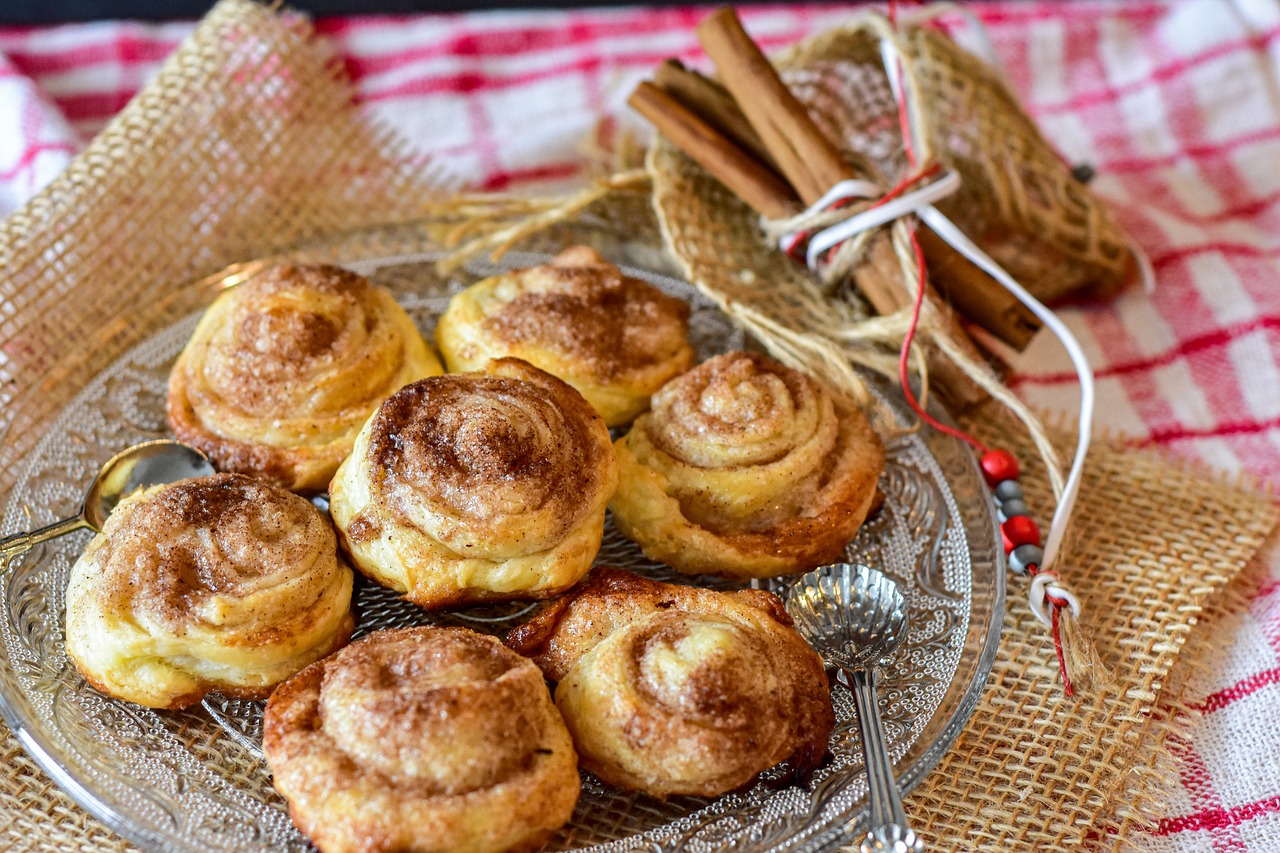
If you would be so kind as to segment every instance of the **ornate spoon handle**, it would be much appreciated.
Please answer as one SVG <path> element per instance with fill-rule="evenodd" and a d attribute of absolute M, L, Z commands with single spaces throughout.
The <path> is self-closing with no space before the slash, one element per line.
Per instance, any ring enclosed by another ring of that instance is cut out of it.
<path fill-rule="evenodd" d="M 25 553 L 37 544 L 61 536 L 88 525 L 80 515 L 71 518 L 62 520 L 35 531 L 19 533 L 0 539 L 0 558 L 7 562 Z"/>
<path fill-rule="evenodd" d="M 861 853 L 922 853 L 924 848 L 921 840 L 909 826 L 894 777 L 893 769 L 885 742 L 883 728 L 875 692 L 875 673 L 871 668 L 841 669 L 847 685 L 854 694 L 869 785 L 870 829 L 859 845 Z"/>

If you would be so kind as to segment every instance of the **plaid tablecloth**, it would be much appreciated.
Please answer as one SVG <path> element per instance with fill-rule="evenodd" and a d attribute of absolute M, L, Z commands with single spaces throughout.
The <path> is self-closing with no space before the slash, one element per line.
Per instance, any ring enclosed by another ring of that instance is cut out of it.
<path fill-rule="evenodd" d="M 971 3 L 987 27 L 1008 75 L 1048 135 L 1071 161 L 1091 163 L 1099 173 L 1094 185 L 1150 254 L 1158 277 L 1155 292 L 1130 291 L 1112 303 L 1070 305 L 1061 312 L 1085 345 L 1099 378 L 1101 427 L 1223 470 L 1280 484 L 1280 0 L 1197 0 L 1179 3 Z M 633 84 L 669 55 L 705 66 L 692 31 L 707 9 L 628 10 L 338 19 L 320 22 L 319 30 L 336 43 L 367 107 L 413 142 L 422 161 L 446 165 L 465 183 L 487 189 L 557 189 L 571 186 L 626 133 L 647 131 L 624 104 Z M 1271 548 L 1251 602 L 1220 624 L 1220 663 L 1195 686 L 1206 697 L 1178 747 L 1181 778 L 1156 829 L 1133 843 L 1146 851 L 1276 851 L 1280 843 L 1280 548 Z M 0 215 L 14 209 L 51 179 L 132 96 L 193 26 L 187 22 L 156 24 L 107 22 L 51 28 L 0 28 Z M 1074 414 L 1074 375 L 1053 341 L 1044 336 L 1017 362 L 1013 385 L 1033 405 Z M 848 6 L 746 7 L 743 20 L 766 49 L 780 47 L 846 18 Z"/>

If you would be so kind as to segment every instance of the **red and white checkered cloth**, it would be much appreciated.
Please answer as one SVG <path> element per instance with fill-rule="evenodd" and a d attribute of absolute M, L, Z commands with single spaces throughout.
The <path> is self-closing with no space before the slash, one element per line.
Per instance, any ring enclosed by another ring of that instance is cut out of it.
<path fill-rule="evenodd" d="M 1196 0 L 1178 3 L 974 3 L 1014 84 L 1045 131 L 1071 161 L 1092 163 L 1099 173 L 1095 185 L 1153 259 L 1159 285 L 1151 295 L 1133 289 L 1112 303 L 1074 305 L 1062 311 L 1098 370 L 1101 425 L 1229 472 L 1246 472 L 1280 485 L 1280 0 Z M 445 162 L 474 187 L 566 187 L 585 170 L 584 142 L 608 144 L 621 128 L 644 130 L 623 104 L 633 84 L 669 55 L 704 65 L 692 30 L 706 9 L 499 13 L 329 20 L 318 27 L 342 50 L 364 103 L 438 162 Z M 1221 663 L 1201 686 L 1209 698 L 1179 745 L 1182 780 L 1156 832 L 1134 843 L 1147 851 L 1280 851 L 1280 547 L 1265 556 L 1270 578 L 1247 608 L 1221 625 Z M 51 28 L 0 28 L 0 215 L 17 207 L 57 173 L 142 85 L 191 28 L 191 23 L 148 25 L 114 22 Z M 1014 386 L 1034 405 L 1073 412 L 1074 375 L 1053 341 L 1038 339 L 1019 362 Z M 781 47 L 846 18 L 849 7 L 781 6 L 744 8 L 746 27 L 769 49 Z"/>

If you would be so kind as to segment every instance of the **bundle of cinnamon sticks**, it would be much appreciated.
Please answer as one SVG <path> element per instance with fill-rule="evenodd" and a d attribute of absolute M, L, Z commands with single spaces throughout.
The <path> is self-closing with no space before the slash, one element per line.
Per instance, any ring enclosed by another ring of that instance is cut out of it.
<path fill-rule="evenodd" d="M 670 59 L 656 70 L 653 82 L 641 82 L 628 101 L 664 135 L 758 213 L 772 219 L 793 216 L 816 202 L 839 181 L 862 178 L 836 145 L 822 133 L 745 30 L 733 8 L 723 8 L 704 20 L 697 29 L 699 41 L 717 68 L 720 84 Z M 923 225 L 917 231 L 931 280 L 957 313 L 1017 350 L 1024 348 L 1038 329 L 1039 321 L 1006 290 Z M 892 313 L 911 304 L 915 284 L 905 280 L 885 233 L 871 240 L 866 258 L 855 273 L 856 283 L 878 314 Z M 955 404 L 969 405 L 985 396 L 962 376 L 949 376 L 945 365 L 935 372 Z M 952 330 L 955 339 L 973 345 L 958 322 Z M 932 291 L 926 298 L 939 299 Z"/>

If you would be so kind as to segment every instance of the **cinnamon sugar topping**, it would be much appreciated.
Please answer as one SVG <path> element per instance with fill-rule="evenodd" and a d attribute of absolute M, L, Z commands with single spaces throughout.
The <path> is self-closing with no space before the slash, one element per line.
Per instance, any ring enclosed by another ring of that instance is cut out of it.
<path fill-rule="evenodd" d="M 274 352 L 282 365 L 290 365 L 325 352 L 331 347 L 338 335 L 338 328 L 333 320 L 317 313 L 288 311 L 275 307 L 264 312 L 249 314 L 242 319 L 239 331 L 240 352 L 249 355 Z"/>
<path fill-rule="evenodd" d="M 223 474 L 178 482 L 126 508 L 127 523 L 112 524 L 107 530 L 110 555 L 103 569 L 105 592 L 119 601 L 131 601 L 163 623 L 177 628 L 197 617 L 201 604 L 215 595 L 243 595 L 247 590 L 287 580 L 298 567 L 310 566 L 332 535 L 306 500 L 243 475 Z"/>
<path fill-rule="evenodd" d="M 602 423 L 578 393 L 559 380 L 520 361 L 505 358 L 492 363 L 491 371 L 505 375 L 455 374 L 424 379 L 403 388 L 384 403 L 371 427 L 367 458 L 385 495 L 414 493 L 440 511 L 468 525 L 500 524 L 519 513 L 535 511 L 546 515 L 549 537 L 558 537 L 578 523 L 610 468 L 605 457 L 611 452 Z"/>
<path fill-rule="evenodd" d="M 535 344 L 557 350 L 581 363 L 587 371 L 603 381 L 665 361 L 685 345 L 690 307 L 683 301 L 665 294 L 641 280 L 625 276 L 616 266 L 600 261 L 596 263 L 570 266 L 557 262 L 513 273 L 524 291 L 483 322 L 486 330 L 508 345 Z"/>

